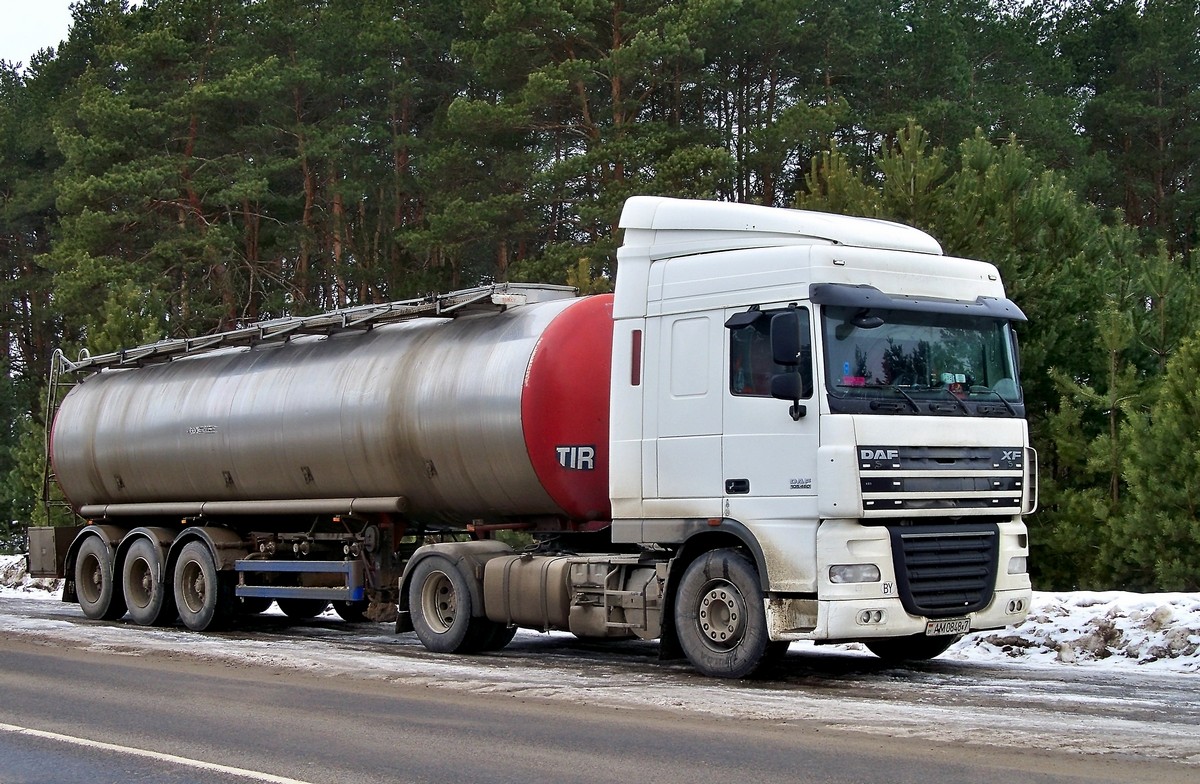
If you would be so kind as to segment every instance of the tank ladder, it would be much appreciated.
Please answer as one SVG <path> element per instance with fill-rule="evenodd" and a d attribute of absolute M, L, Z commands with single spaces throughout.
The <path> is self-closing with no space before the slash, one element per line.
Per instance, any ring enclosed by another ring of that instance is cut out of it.
<path fill-rule="evenodd" d="M 51 426 L 64 397 L 77 382 L 63 377 L 69 363 L 61 349 L 57 349 L 52 353 L 44 414 L 45 431 L 43 445 L 42 506 L 46 525 L 54 525 L 58 519 L 73 521 L 75 516 L 70 504 L 53 490 L 58 486 L 51 459 Z"/>

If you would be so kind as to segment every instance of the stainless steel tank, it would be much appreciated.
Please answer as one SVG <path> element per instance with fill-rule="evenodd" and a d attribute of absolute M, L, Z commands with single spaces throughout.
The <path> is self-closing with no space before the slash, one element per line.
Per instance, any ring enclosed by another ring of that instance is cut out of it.
<path fill-rule="evenodd" d="M 573 520 L 601 520 L 609 515 L 607 491 L 608 386 L 612 340 L 611 295 L 525 305 L 500 313 L 414 321 L 214 352 L 141 368 L 101 371 L 85 379 L 66 396 L 53 423 L 51 449 L 54 470 L 67 499 L 87 516 L 190 510 L 198 503 L 300 512 L 329 510 L 328 499 L 360 499 L 360 508 L 382 511 L 370 499 L 398 499 L 411 516 L 446 523 L 548 516 Z"/>

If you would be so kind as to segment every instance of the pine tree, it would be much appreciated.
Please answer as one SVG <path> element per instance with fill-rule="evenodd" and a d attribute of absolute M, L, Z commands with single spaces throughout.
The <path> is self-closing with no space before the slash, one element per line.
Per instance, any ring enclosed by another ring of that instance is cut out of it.
<path fill-rule="evenodd" d="M 1133 589 L 1200 591 L 1200 399 L 1195 392 L 1195 380 L 1200 372 L 1200 332 L 1189 337 L 1170 360 L 1160 388 L 1150 407 L 1136 412 L 1124 429 L 1132 447 L 1125 452 L 1125 475 L 1133 501 L 1127 515 L 1115 525 L 1107 553 L 1121 586 Z"/>

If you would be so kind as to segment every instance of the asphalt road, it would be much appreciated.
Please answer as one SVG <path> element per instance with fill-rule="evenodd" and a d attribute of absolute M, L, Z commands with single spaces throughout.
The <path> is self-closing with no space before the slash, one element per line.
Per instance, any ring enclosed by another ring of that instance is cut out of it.
<path fill-rule="evenodd" d="M 1156 683 L 1118 678 L 1072 683 L 1049 674 L 1031 678 L 960 664 L 935 662 L 911 669 L 884 668 L 865 658 L 792 654 L 770 682 L 730 683 L 699 678 L 680 665 L 659 663 L 650 644 L 632 643 L 603 647 L 543 636 L 520 637 L 502 654 L 467 658 L 438 656 L 377 626 L 356 627 L 325 620 L 297 626 L 277 617 L 221 636 L 89 622 L 70 604 L 0 599 L 0 783 L 142 781 L 185 782 L 615 782 L 909 782 L 1194 782 L 1200 779 L 1200 742 L 1189 738 L 1200 721 L 1200 689 L 1191 675 Z"/>

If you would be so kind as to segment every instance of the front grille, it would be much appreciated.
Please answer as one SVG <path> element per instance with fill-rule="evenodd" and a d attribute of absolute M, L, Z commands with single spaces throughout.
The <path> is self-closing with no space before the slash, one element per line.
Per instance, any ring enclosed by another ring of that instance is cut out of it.
<path fill-rule="evenodd" d="M 950 525 L 889 526 L 898 585 L 904 607 L 910 614 L 928 617 L 944 617 L 962 615 L 983 609 L 990 602 L 995 586 L 999 545 L 998 527 L 991 523 L 983 523 Z"/>
<path fill-rule="evenodd" d="M 927 516 L 956 511 L 961 514 L 1011 514 L 1021 512 L 1024 450 L 1020 448 L 998 447 L 929 447 L 863 446 L 858 449 L 858 464 L 864 516 L 869 518 L 891 515 L 898 511 L 911 512 Z"/>

